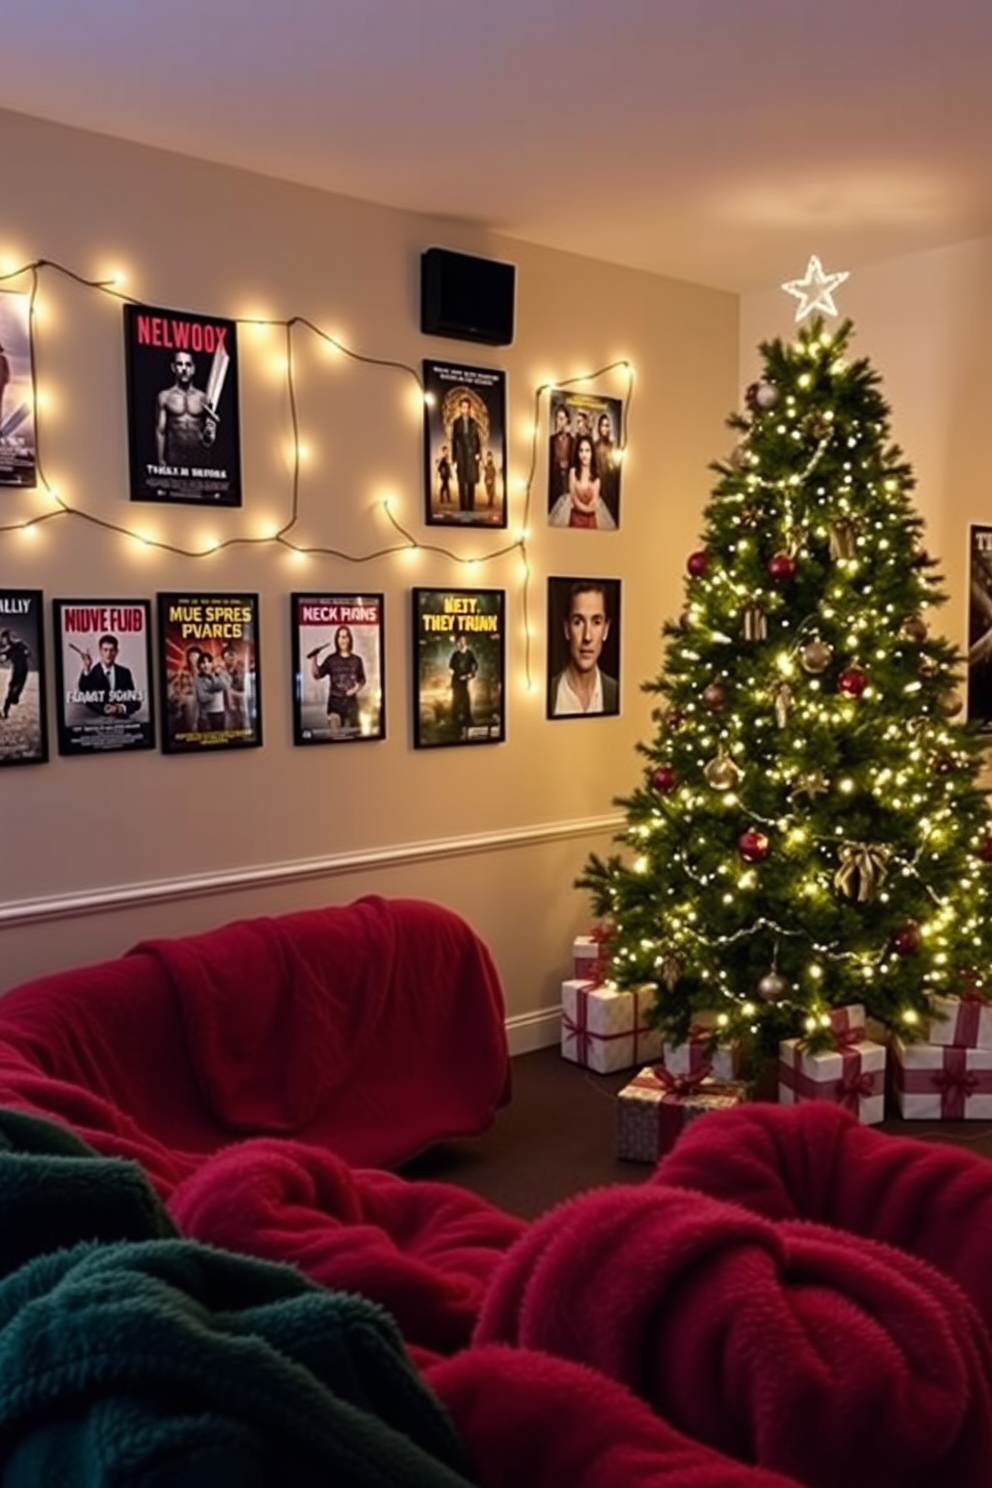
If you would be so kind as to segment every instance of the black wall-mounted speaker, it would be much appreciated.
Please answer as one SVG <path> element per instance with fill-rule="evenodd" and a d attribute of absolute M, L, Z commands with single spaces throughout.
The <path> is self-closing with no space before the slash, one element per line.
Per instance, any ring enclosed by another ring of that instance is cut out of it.
<path fill-rule="evenodd" d="M 421 329 L 424 333 L 493 345 L 509 345 L 513 340 L 515 266 L 434 247 L 423 252 L 421 258 Z"/>

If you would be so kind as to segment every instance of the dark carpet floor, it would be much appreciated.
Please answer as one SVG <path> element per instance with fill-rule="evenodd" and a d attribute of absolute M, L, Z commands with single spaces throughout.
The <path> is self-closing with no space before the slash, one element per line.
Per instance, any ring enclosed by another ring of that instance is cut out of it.
<path fill-rule="evenodd" d="M 564 1198 L 588 1188 L 614 1183 L 641 1183 L 651 1172 L 650 1166 L 616 1159 L 616 1092 L 632 1078 L 633 1071 L 600 1077 L 563 1059 L 557 1045 L 516 1057 L 512 1062 L 513 1089 L 510 1104 L 501 1110 L 489 1131 L 476 1138 L 453 1141 L 432 1150 L 404 1168 L 405 1176 L 436 1179 L 461 1185 L 509 1211 L 530 1219 Z M 876 1129 L 962 1147 L 992 1159 L 992 1122 L 906 1122 L 894 1117 Z"/>

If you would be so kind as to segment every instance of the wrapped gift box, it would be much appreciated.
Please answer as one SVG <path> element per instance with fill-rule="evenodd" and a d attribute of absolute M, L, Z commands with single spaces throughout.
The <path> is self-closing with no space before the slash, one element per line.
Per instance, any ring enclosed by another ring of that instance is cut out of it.
<path fill-rule="evenodd" d="M 992 1120 L 992 1050 L 944 1046 L 931 1043 L 906 1044 L 896 1036 L 891 1045 L 893 1061 L 893 1087 L 897 1108 L 904 1119 Z"/>
<path fill-rule="evenodd" d="M 860 1004 L 850 1004 L 828 1010 L 830 1029 L 840 1042 L 853 1043 L 856 1036 L 862 1040 L 866 1038 L 866 1015 L 864 1006 Z"/>
<path fill-rule="evenodd" d="M 601 982 L 600 969 L 606 958 L 605 952 L 604 937 L 592 935 L 582 935 L 574 938 L 572 954 L 573 960 L 572 978 L 590 981 L 597 985 Z"/>
<path fill-rule="evenodd" d="M 701 1023 L 691 1031 L 689 1042 L 680 1045 L 664 1044 L 662 1058 L 665 1069 L 672 1075 L 684 1077 L 693 1074 L 709 1075 L 718 1080 L 733 1081 L 738 1073 L 738 1052 L 736 1046 L 725 1046 L 710 1050 L 707 1046 L 707 1041 L 712 1035 L 712 1026 Z"/>
<path fill-rule="evenodd" d="M 661 1031 L 648 1027 L 647 1014 L 653 1002 L 654 988 L 622 989 L 599 987 L 581 979 L 570 979 L 562 983 L 561 1051 L 564 1058 L 602 1074 L 613 1073 L 661 1056 L 662 1044 Z"/>
<path fill-rule="evenodd" d="M 930 994 L 929 1001 L 934 1016 L 929 1020 L 929 1041 L 931 1045 L 952 1046 L 992 1050 L 992 1005 L 977 996 L 951 997 Z"/>
<path fill-rule="evenodd" d="M 647 1066 L 617 1096 L 617 1157 L 624 1160 L 654 1163 L 670 1149 L 686 1124 L 697 1117 L 713 1111 L 731 1109 L 749 1098 L 746 1083 L 718 1081 L 707 1077 L 684 1078 L 671 1075 L 666 1069 Z"/>
<path fill-rule="evenodd" d="M 877 1124 L 884 1119 L 886 1048 L 873 1041 L 845 1042 L 839 1049 L 810 1053 L 801 1039 L 789 1039 L 780 1044 L 779 1067 L 779 1104 L 792 1104 L 810 1100 L 820 1100 L 842 1105 L 854 1113 L 862 1124 Z"/>

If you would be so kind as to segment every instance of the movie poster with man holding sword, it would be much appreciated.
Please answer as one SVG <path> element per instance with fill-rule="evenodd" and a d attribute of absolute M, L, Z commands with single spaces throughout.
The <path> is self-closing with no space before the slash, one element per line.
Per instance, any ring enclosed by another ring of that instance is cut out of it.
<path fill-rule="evenodd" d="M 136 501 L 173 502 L 228 507 L 241 506 L 241 487 L 236 322 L 229 320 L 128 303 L 124 309 L 131 500 Z"/>
<path fill-rule="evenodd" d="M 294 742 L 299 745 L 381 739 L 385 737 L 383 630 L 383 595 L 294 593 L 291 598 L 294 693 Z"/>

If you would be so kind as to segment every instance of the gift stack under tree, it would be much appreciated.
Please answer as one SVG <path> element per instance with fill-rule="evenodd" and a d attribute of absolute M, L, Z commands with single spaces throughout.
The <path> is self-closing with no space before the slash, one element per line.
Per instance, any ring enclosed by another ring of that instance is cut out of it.
<path fill-rule="evenodd" d="M 592 934 L 576 937 L 573 943 L 572 976 L 562 983 L 561 1052 L 564 1058 L 601 1074 L 617 1072 L 660 1057 L 662 1052 L 662 1033 L 648 1025 L 647 1016 L 653 997 L 653 988 L 620 988 L 605 983 L 606 957 L 605 951 L 606 931 L 596 930 Z"/>
<path fill-rule="evenodd" d="M 992 1004 L 979 994 L 967 992 L 960 997 L 932 997 L 926 1042 L 909 1042 L 894 1036 L 891 1047 L 893 1097 L 900 1115 L 907 1119 L 992 1120 Z"/>
<path fill-rule="evenodd" d="M 594 913 L 611 927 L 604 978 L 617 987 L 651 987 L 651 1015 L 670 1044 L 684 1045 L 701 1013 L 715 1009 L 756 1077 L 777 1073 L 780 1042 L 803 1039 L 805 1055 L 839 1054 L 830 1015 L 853 1004 L 907 1044 L 919 1039 L 934 995 L 992 994 L 992 809 L 979 779 L 985 760 L 978 728 L 963 720 L 962 655 L 934 624 L 946 596 L 911 501 L 913 473 L 890 438 L 890 417 L 871 364 L 850 355 L 851 324 L 828 325 L 839 275 L 826 275 L 814 258 L 804 279 L 785 286 L 799 301 L 795 339 L 763 344 L 761 373 L 728 421 L 736 441 L 719 463 L 699 545 L 687 558 L 683 613 L 666 624 L 662 669 L 644 688 L 658 698 L 639 783 L 625 798 L 620 853 L 590 857 L 577 884 L 591 892 Z M 850 1099 L 878 1072 L 864 1063 L 855 1077 L 849 1051 L 839 1062 Z"/>
<path fill-rule="evenodd" d="M 779 1103 L 796 1104 L 811 1100 L 825 1101 L 848 1109 L 864 1124 L 879 1124 L 885 1116 L 886 1046 L 867 1037 L 864 1006 L 850 1005 L 823 1014 L 818 1027 L 819 1039 L 794 1038 L 781 1042 L 779 1053 Z"/>

